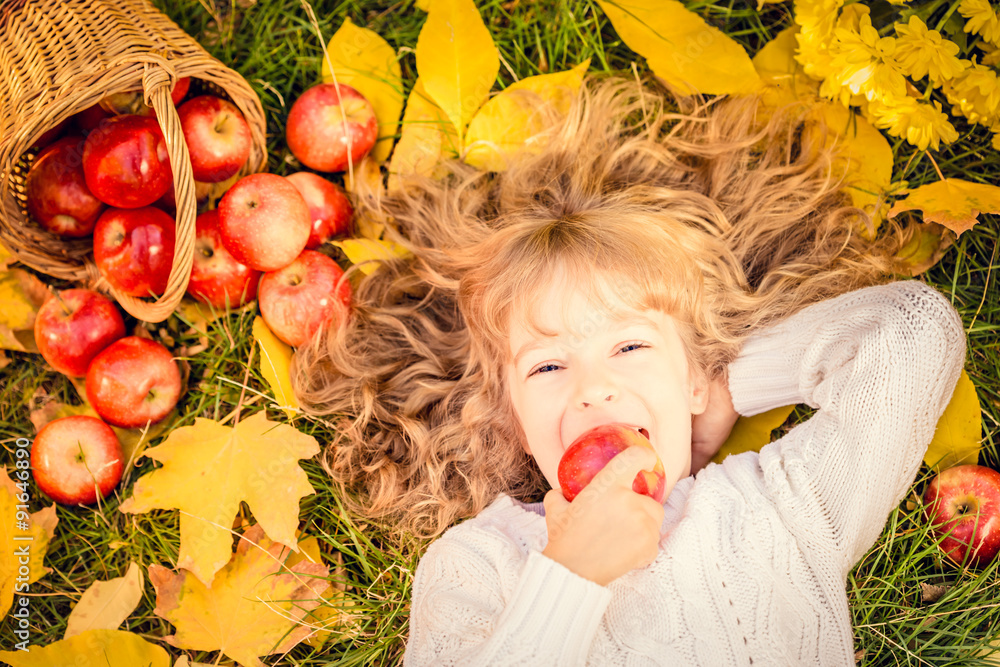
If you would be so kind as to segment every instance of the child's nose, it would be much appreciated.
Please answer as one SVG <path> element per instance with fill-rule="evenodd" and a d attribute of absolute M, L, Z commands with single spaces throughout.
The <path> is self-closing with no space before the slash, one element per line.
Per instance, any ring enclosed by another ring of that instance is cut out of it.
<path fill-rule="evenodd" d="M 594 370 L 584 374 L 579 381 L 574 402 L 577 406 L 584 408 L 607 402 L 614 402 L 618 396 L 618 387 L 611 377 L 605 372 Z"/>

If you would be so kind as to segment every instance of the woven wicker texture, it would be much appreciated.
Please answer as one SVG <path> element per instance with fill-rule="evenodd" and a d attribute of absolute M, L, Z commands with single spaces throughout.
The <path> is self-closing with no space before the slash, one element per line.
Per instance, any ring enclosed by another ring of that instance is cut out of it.
<path fill-rule="evenodd" d="M 192 76 L 210 89 L 221 91 L 241 110 L 251 129 L 253 149 L 240 175 L 260 171 L 266 166 L 265 119 L 259 99 L 242 77 L 209 55 L 197 42 L 145 0 L 0 0 L 0 241 L 23 263 L 50 276 L 79 282 L 110 292 L 129 313 L 145 321 L 161 322 L 176 308 L 186 289 L 194 254 L 196 199 L 189 155 L 170 93 L 177 78 Z M 24 205 L 23 177 L 35 153 L 30 147 L 45 131 L 110 94 L 139 90 L 155 112 L 166 141 L 174 177 L 177 206 L 175 253 L 168 285 L 160 298 L 140 299 L 119 293 L 101 279 L 92 259 L 92 239 L 68 240 L 50 234 L 29 218 Z"/>

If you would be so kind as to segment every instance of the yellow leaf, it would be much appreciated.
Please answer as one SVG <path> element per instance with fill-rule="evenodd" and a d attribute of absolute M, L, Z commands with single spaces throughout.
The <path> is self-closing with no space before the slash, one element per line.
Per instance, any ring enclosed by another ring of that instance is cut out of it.
<path fill-rule="evenodd" d="M 752 92 L 760 86 L 760 80 L 749 57 L 743 47 L 675 0 L 597 0 L 620 37 L 633 51 L 646 58 L 651 70 L 682 94 L 736 94 Z"/>
<path fill-rule="evenodd" d="M 302 620 L 313 632 L 305 640 L 311 647 L 320 648 L 332 633 L 333 628 L 344 625 L 354 617 L 345 611 L 353 606 L 346 598 L 346 587 L 341 555 L 337 553 L 338 561 L 334 574 L 330 577 L 331 586 L 322 596 L 322 603 L 308 613 Z M 317 538 L 311 537 L 299 542 L 300 552 L 289 556 L 285 563 L 286 567 L 290 568 L 296 563 L 307 560 L 314 563 L 324 563 Z M 351 627 L 348 632 L 353 632 L 355 628 Z"/>
<path fill-rule="evenodd" d="M 356 238 L 330 242 L 345 252 L 352 264 L 357 265 L 361 271 L 367 275 L 371 273 L 377 268 L 380 261 L 407 257 L 411 254 L 403 247 L 393 242 L 382 240 L 375 240 L 364 238 Z"/>
<path fill-rule="evenodd" d="M 6 270 L 10 264 L 16 261 L 13 256 L 11 252 L 0 242 L 0 270 Z"/>
<path fill-rule="evenodd" d="M 486 100 L 499 72 L 499 53 L 472 0 L 433 0 L 426 20 L 418 37 L 416 49 L 416 66 L 425 90 L 457 129 L 459 140 L 459 152 L 463 152 L 465 127 L 479 108 Z"/>
<path fill-rule="evenodd" d="M 286 652 L 304 639 L 311 631 L 299 622 L 305 614 L 320 604 L 320 597 L 328 586 L 328 569 L 321 564 L 302 561 L 288 564 L 289 550 L 266 537 L 262 529 L 256 525 L 247 529 L 240 540 L 235 553 L 208 587 L 189 572 L 173 572 L 159 565 L 149 566 L 149 578 L 156 591 L 155 614 L 175 625 L 175 634 L 163 638 L 176 648 L 205 651 L 218 651 L 245 667 L 262 667 L 259 656 Z"/>
<path fill-rule="evenodd" d="M 31 646 L 28 651 L 0 651 L 0 659 L 14 667 L 67 667 L 71 665 L 99 665 L 103 667 L 170 667 L 170 656 L 163 648 L 151 643 L 132 633 L 119 630 L 90 630 L 79 635 L 44 646 Z"/>
<path fill-rule="evenodd" d="M 33 275 L 21 269 L 0 270 L 0 348 L 4 348 L 19 351 L 38 352 L 34 342 L 33 329 L 36 313 L 49 294 L 44 284 Z"/>
<path fill-rule="evenodd" d="M 963 369 L 950 401 L 938 423 L 934 436 L 924 456 L 925 463 L 936 471 L 957 465 L 977 463 L 981 444 L 981 408 L 975 386 Z"/>
<path fill-rule="evenodd" d="M 261 372 L 271 388 L 278 406 L 284 410 L 290 420 L 294 417 L 299 406 L 291 383 L 290 370 L 293 353 L 292 348 L 276 337 L 260 316 L 254 318 L 252 329 L 253 335 L 260 346 L 260 366 Z"/>
<path fill-rule="evenodd" d="M 242 501 L 246 502 L 254 516 L 271 538 L 296 550 L 295 530 L 298 522 L 299 499 L 315 492 L 297 461 L 314 456 L 320 451 L 316 440 L 290 426 L 269 421 L 263 411 L 246 418 L 233 427 L 223 426 L 211 420 L 196 417 L 194 425 L 175 429 L 161 445 L 147 450 L 145 455 L 163 465 L 143 476 L 134 484 L 133 495 L 118 508 L 123 512 L 143 513 L 153 509 L 180 509 L 180 545 L 177 566 L 188 570 L 208 585 L 217 571 L 227 563 L 231 555 L 232 534 L 230 528 Z"/>
<path fill-rule="evenodd" d="M 95 629 L 116 630 L 135 609 L 141 600 L 143 592 L 143 576 L 136 562 L 131 562 L 125 575 L 105 582 L 95 580 L 84 593 L 72 610 L 68 618 L 64 639 L 79 635 L 86 631 Z"/>
<path fill-rule="evenodd" d="M 455 127 L 433 100 L 424 88 L 422 79 L 418 78 L 408 98 L 404 114 L 401 135 L 390 160 L 389 170 L 388 189 L 393 190 L 399 187 L 401 177 L 413 174 L 431 176 L 443 158 L 455 156 L 458 150 L 458 136 Z"/>
<path fill-rule="evenodd" d="M 922 210 L 924 222 L 937 222 L 959 235 L 977 225 L 979 213 L 1000 213 L 1000 187 L 951 178 L 947 178 L 940 181 L 919 187 L 910 191 L 908 197 L 895 203 L 888 216 L 893 217 L 904 211 L 913 210 Z"/>
<path fill-rule="evenodd" d="M 344 173 L 344 188 L 349 192 L 362 196 L 376 195 L 384 190 L 380 163 L 375 161 L 371 155 L 367 155 L 350 171 Z"/>
<path fill-rule="evenodd" d="M 29 598 L 22 594 L 32 592 L 30 586 L 51 570 L 43 566 L 43 560 L 58 523 L 54 504 L 31 514 L 17 505 L 31 505 L 33 500 L 30 471 L 25 467 L 17 467 L 11 471 L 15 479 L 9 478 L 5 465 L 0 476 L 0 618 L 6 615 L 14 603 L 17 593 L 17 607 L 14 611 L 11 623 L 14 629 L 26 630 L 30 621 L 28 617 Z M 30 447 L 21 447 L 15 444 L 14 448 L 18 451 L 30 452 Z M 28 462 L 28 458 L 18 457 L 19 462 Z M 22 619 L 25 625 L 18 628 Z"/>
<path fill-rule="evenodd" d="M 397 56 L 394 50 L 380 35 L 366 28 L 355 26 L 348 17 L 327 45 L 328 62 L 325 58 L 322 67 L 323 82 L 333 83 L 335 74 L 337 83 L 349 85 L 357 90 L 373 104 L 379 126 L 379 139 L 371 153 L 373 159 L 380 162 L 386 159 L 391 151 L 394 137 L 397 131 L 404 98 L 401 71 Z"/>
<path fill-rule="evenodd" d="M 816 99 L 819 88 L 819 82 L 806 74 L 803 67 L 794 57 L 798 47 L 796 36 L 799 30 L 797 25 L 781 31 L 773 40 L 766 43 L 751 60 L 765 87 L 762 92 L 762 102 L 765 107 L 776 108 L 801 100 L 811 102 Z"/>
<path fill-rule="evenodd" d="M 785 422 L 796 406 L 792 405 L 777 408 L 751 417 L 739 417 L 729 437 L 712 459 L 716 463 L 721 463 L 727 456 L 743 453 L 749 451 L 758 451 L 765 445 L 771 442 L 771 432 Z"/>
<path fill-rule="evenodd" d="M 481 169 L 499 171 L 506 167 L 506 158 L 521 150 L 534 148 L 537 136 L 547 128 L 546 120 L 555 116 L 564 116 L 568 113 L 573 99 L 580 87 L 590 63 L 589 59 L 569 71 L 539 75 L 520 80 L 492 98 L 480 109 L 470 123 L 466 139 L 468 148 L 464 158 L 467 163 Z"/>
<path fill-rule="evenodd" d="M 914 236 L 897 254 L 895 258 L 900 265 L 895 269 L 898 273 L 912 277 L 918 276 L 937 264 L 954 242 L 954 234 L 942 226 L 936 223 L 914 223 Z"/>

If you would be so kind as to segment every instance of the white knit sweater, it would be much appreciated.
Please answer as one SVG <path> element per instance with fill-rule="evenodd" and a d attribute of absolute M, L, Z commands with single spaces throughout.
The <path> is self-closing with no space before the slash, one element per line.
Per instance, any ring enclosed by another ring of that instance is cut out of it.
<path fill-rule="evenodd" d="M 678 483 L 666 501 L 659 555 L 650 566 L 632 571 L 604 587 L 581 578 L 541 554 L 548 536 L 540 505 L 523 505 L 504 495 L 476 517 L 449 530 L 429 548 L 416 571 L 405 665 L 458 665 L 854 665 L 853 635 L 845 589 L 846 574 L 879 536 L 888 514 L 907 492 L 964 363 L 965 339 L 959 315 L 939 293 L 912 280 L 860 290 L 812 306 L 749 339 L 729 371 L 730 390 L 738 413 L 750 416 L 783 405 L 803 403 L 818 409 L 812 417 L 760 452 L 731 456 Z"/>

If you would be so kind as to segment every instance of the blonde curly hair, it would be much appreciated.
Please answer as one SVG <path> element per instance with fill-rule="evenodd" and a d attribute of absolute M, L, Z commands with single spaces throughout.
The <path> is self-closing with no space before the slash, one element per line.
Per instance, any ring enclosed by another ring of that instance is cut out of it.
<path fill-rule="evenodd" d="M 558 265 L 577 279 L 621 286 L 636 307 L 663 310 L 679 321 L 691 361 L 711 377 L 723 372 L 748 334 L 813 302 L 886 279 L 905 235 L 893 226 L 875 242 L 858 236 L 867 219 L 845 196 L 823 130 L 792 109 L 762 117 L 755 99 L 680 100 L 654 85 L 606 78 L 587 80 L 566 118 L 553 123 L 537 150 L 518 156 L 503 173 L 485 173 L 454 161 L 443 179 L 413 179 L 389 195 L 360 200 L 357 213 L 386 224 L 393 239 L 411 250 L 412 258 L 386 262 L 359 283 L 348 325 L 329 329 L 297 351 L 293 379 L 298 399 L 308 414 L 335 416 L 338 437 L 326 449 L 324 465 L 352 509 L 366 516 L 397 521 L 403 530 L 424 537 L 436 536 L 456 520 L 477 514 L 503 492 L 520 499 L 535 499 L 544 489 L 543 477 L 522 446 L 523 436 L 505 390 L 505 367 L 510 361 L 509 332 L 517 318 L 527 318 L 533 302 Z"/>

